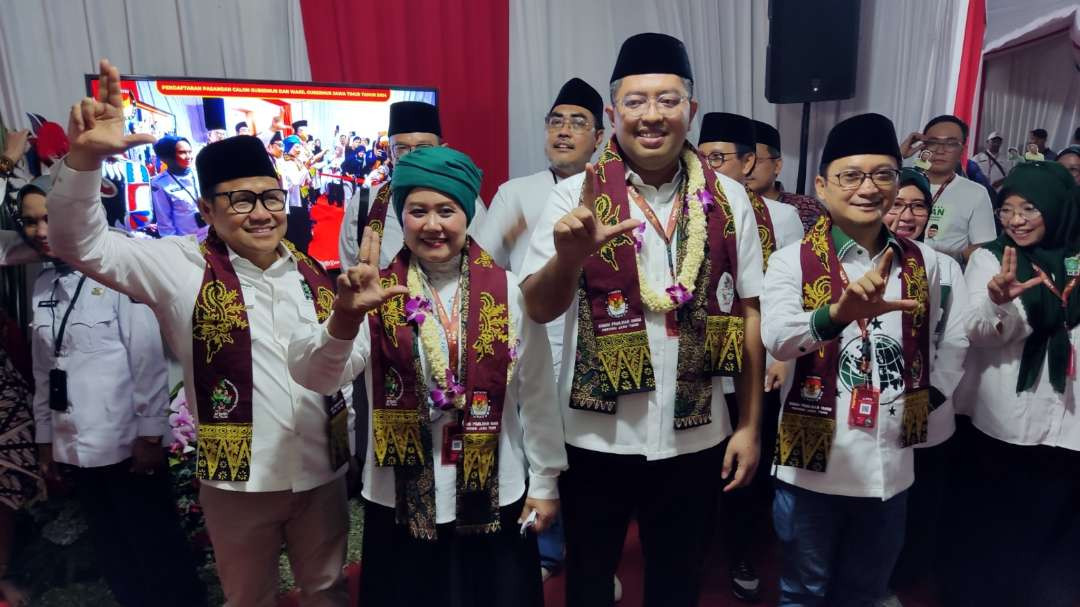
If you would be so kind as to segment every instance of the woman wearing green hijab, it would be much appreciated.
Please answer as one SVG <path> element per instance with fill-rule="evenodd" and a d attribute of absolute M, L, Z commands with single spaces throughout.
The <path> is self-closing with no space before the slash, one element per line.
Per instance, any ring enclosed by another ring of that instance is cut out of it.
<path fill-rule="evenodd" d="M 1080 596 L 1077 569 L 1080 563 L 1080 417 L 1077 407 L 1076 347 L 1080 344 L 1080 254 L 1080 195 L 1069 172 L 1059 164 L 1039 161 L 1019 164 L 1004 181 L 997 203 L 1003 234 L 972 255 L 965 275 L 970 301 L 966 323 L 970 343 L 963 380 L 956 393 L 971 414 L 974 431 L 958 455 L 962 485 L 970 483 L 967 502 L 957 509 L 970 528 L 958 531 L 964 562 L 949 586 L 962 604 L 1027 605 L 1075 605 Z"/>

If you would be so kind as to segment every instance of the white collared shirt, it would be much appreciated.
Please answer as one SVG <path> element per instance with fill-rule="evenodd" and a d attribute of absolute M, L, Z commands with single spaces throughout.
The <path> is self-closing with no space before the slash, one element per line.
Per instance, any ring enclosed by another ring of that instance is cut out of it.
<path fill-rule="evenodd" d="M 913 451 L 900 446 L 904 401 L 904 359 L 901 335 L 902 313 L 894 312 L 877 318 L 868 325 L 875 351 L 874 384 L 881 392 L 877 423 L 873 429 L 852 428 L 847 424 L 852 387 L 844 378 L 851 377 L 861 351 L 861 334 L 857 323 L 850 323 L 839 336 L 839 363 L 835 412 L 836 430 L 825 473 L 785 466 L 775 466 L 778 479 L 806 489 L 828 494 L 887 499 L 907 489 L 914 482 Z M 802 356 L 813 356 L 824 343 L 812 328 L 812 312 L 803 310 L 802 295 L 803 279 L 800 260 L 801 245 L 790 245 L 771 256 L 762 294 L 762 337 L 767 350 L 779 360 L 793 361 Z M 951 355 L 935 361 L 936 342 L 930 338 L 931 384 L 947 397 L 951 396 L 963 370 L 949 363 L 958 357 Z M 854 280 L 874 268 L 884 249 L 872 258 L 858 243 L 851 241 L 837 252 L 846 274 Z M 929 247 L 916 242 L 922 253 L 927 273 L 930 304 L 929 319 L 940 319 L 940 275 L 938 257 Z M 894 260 L 886 291 L 886 299 L 901 299 L 900 263 Z M 947 325 L 960 322 L 956 313 L 948 316 Z M 957 330 L 946 328 L 947 335 Z M 795 373 L 793 363 L 788 374 Z"/>
<path fill-rule="evenodd" d="M 55 343 L 81 276 L 77 271 L 59 275 L 51 263 L 38 275 L 33 288 L 32 353 L 35 388 L 33 403 L 36 443 L 52 443 L 54 460 L 83 468 L 112 465 L 131 457 L 135 437 L 164 437 L 168 432 L 168 377 L 159 328 L 150 309 L 90 278 L 86 279 L 68 317 L 59 358 L 54 357 Z M 66 370 L 69 408 L 64 412 L 52 411 L 49 404 L 51 369 Z"/>
<path fill-rule="evenodd" d="M 558 387 L 558 401 L 562 407 L 567 443 L 576 447 L 615 454 L 643 455 L 650 460 L 664 459 L 713 447 L 730 435 L 732 430 L 720 378 L 712 379 L 712 423 L 678 431 L 674 429 L 674 407 L 679 338 L 666 335 L 665 315 L 645 310 L 645 323 L 656 384 L 654 391 L 618 397 L 617 412 L 613 415 L 569 408 L 578 334 L 578 299 L 576 293 L 564 317 L 566 325 Z M 743 299 L 757 298 L 761 292 L 762 256 L 753 211 L 743 186 L 727 177 L 716 174 L 734 214 L 738 259 L 736 288 Z M 555 254 L 553 230 L 559 220 L 577 206 L 584 179 L 583 173 L 565 179 L 553 188 L 533 235 L 519 276 L 524 278 L 540 270 Z M 671 282 L 666 256 L 666 244 L 648 223 L 637 205 L 630 203 L 630 216 L 647 224 L 641 255 L 643 270 L 654 290 L 662 292 Z M 682 170 L 658 189 L 643 183 L 638 175 L 627 169 L 627 178 L 652 208 L 662 224 L 667 221 L 682 181 Z"/>
<path fill-rule="evenodd" d="M 980 244 L 994 240 L 997 236 L 995 217 L 988 192 L 985 187 L 960 175 L 956 175 L 946 187 L 945 191 L 932 207 L 925 234 L 925 242 L 933 249 L 961 261 L 964 249 L 973 244 Z M 931 183 L 930 190 L 932 195 L 936 195 L 942 186 Z"/>
<path fill-rule="evenodd" d="M 553 188 L 560 180 L 552 170 L 546 169 L 530 175 L 510 180 L 499 187 L 481 229 L 474 236 L 484 249 L 489 251 L 497 264 L 511 271 L 518 272 L 522 266 L 533 234 Z M 565 325 L 563 315 L 545 324 L 551 348 L 555 377 L 560 373 Z M 507 235 L 516 230 L 519 222 L 524 222 L 524 230 L 515 238 L 507 239 Z"/>
<path fill-rule="evenodd" d="M 358 262 L 360 225 L 360 198 L 365 192 L 358 186 L 352 197 L 347 201 L 339 235 L 339 257 L 342 269 L 352 267 Z M 379 260 L 380 269 L 387 268 L 404 245 L 404 236 L 402 226 L 393 205 L 391 198 L 384 223 Z M 469 235 L 475 235 L 484 222 L 488 209 L 478 196 L 475 203 L 475 213 L 468 230 Z M 371 188 L 368 192 L 368 202 L 367 209 L 370 209 L 382 187 L 389 187 L 389 180 Z"/>
<path fill-rule="evenodd" d="M 965 359 L 969 351 L 969 342 L 964 326 L 964 315 L 967 311 L 969 295 L 962 270 L 958 262 L 948 255 L 937 253 L 941 297 L 938 315 L 934 321 L 934 332 L 932 337 L 935 348 L 934 357 L 935 365 L 942 365 L 949 369 L 958 370 L 963 373 Z M 939 445 L 951 437 L 955 431 L 955 414 L 967 412 L 958 407 L 957 398 L 959 394 L 958 388 L 949 399 L 930 412 L 927 442 L 916 444 L 916 448 L 925 448 Z"/>
<path fill-rule="evenodd" d="M 562 425 L 555 399 L 555 387 L 545 329 L 524 315 L 523 299 L 516 276 L 507 271 L 509 322 L 520 342 L 518 349 L 519 359 L 507 386 L 499 442 L 499 506 L 507 506 L 520 499 L 528 484 L 528 497 L 540 499 L 559 499 L 557 481 L 559 473 L 567 467 Z M 315 341 L 294 342 L 290 358 L 295 361 L 303 360 L 312 361 L 309 365 L 293 367 L 294 376 L 301 384 L 324 392 L 365 370 L 370 356 L 371 342 L 368 322 L 363 322 L 355 340 L 337 340 L 323 330 Z M 430 408 L 432 421 L 430 425 L 435 483 L 437 524 L 449 523 L 456 519 L 456 465 L 442 465 L 443 430 L 451 416 Z M 364 498 L 384 506 L 394 507 L 396 499 L 394 468 L 375 466 L 374 442 L 369 435 L 364 472 Z M 453 302 L 458 272 L 452 271 L 451 280 L 433 280 L 443 302 Z M 365 373 L 368 402 L 372 402 L 372 382 L 384 380 Z M 420 354 L 423 375 L 430 380 L 429 364 L 421 347 Z M 369 408 L 369 429 L 373 427 Z M 437 322 L 430 315 L 426 322 Z M 440 327 L 444 347 L 445 335 Z"/>
<path fill-rule="evenodd" d="M 989 298 L 986 285 L 1001 269 L 1000 263 L 990 250 L 978 249 L 970 258 L 965 275 L 970 300 L 965 325 L 971 345 L 966 365 L 966 376 L 957 391 L 958 405 L 971 416 L 975 426 L 985 433 L 1002 441 L 1018 445 L 1045 445 L 1080 451 L 1080 414 L 1077 410 L 1077 395 L 1080 391 L 1080 377 L 1067 378 L 1065 394 L 1057 393 L 1050 384 L 1048 367 L 1044 361 L 1040 375 L 1033 388 L 1018 394 L 1016 389 L 1022 354 L 1026 340 L 1032 333 L 1025 308 L 1019 298 L 998 307 Z M 1070 344 L 1080 344 L 1080 325 L 1069 332 Z"/>
<path fill-rule="evenodd" d="M 253 390 L 253 428 L 251 474 L 248 482 L 203 481 L 215 488 L 239 491 L 303 491 L 318 487 L 344 474 L 348 466 L 330 469 L 326 408 L 323 397 L 290 380 L 288 350 L 291 340 L 323 331 L 317 322 L 312 302 L 306 298 L 302 277 L 291 254 L 282 245 L 279 258 L 265 271 L 229 250 L 229 256 L 239 279 L 250 325 Z M 206 265 L 194 236 L 165 238 L 158 240 L 133 239 L 108 231 L 99 198 L 100 171 L 78 172 L 63 163 L 49 199 L 51 241 L 57 255 L 97 280 L 152 307 L 170 348 L 183 366 L 186 396 L 193 415 L 198 418 L 194 388 L 192 350 L 192 318 L 195 300 L 200 289 Z"/>

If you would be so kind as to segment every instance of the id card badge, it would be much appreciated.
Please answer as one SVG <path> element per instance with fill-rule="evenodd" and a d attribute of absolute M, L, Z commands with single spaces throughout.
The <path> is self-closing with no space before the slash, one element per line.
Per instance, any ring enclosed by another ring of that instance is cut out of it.
<path fill-rule="evenodd" d="M 463 453 L 463 429 L 461 423 L 449 423 L 443 427 L 442 458 L 442 465 L 447 466 L 455 466 L 461 458 Z"/>
<path fill-rule="evenodd" d="M 854 388 L 851 403 L 848 419 L 850 427 L 871 429 L 875 427 L 878 414 L 880 391 L 868 383 Z"/>

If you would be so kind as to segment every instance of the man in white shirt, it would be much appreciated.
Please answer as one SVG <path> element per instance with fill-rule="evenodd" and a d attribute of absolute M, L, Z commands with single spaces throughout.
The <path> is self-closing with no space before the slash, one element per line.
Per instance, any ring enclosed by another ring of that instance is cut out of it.
<path fill-rule="evenodd" d="M 648 32 L 625 40 L 611 76 L 611 107 L 605 109 L 616 133 L 593 166 L 555 186 L 533 235 L 520 275 L 528 313 L 540 323 L 565 315 L 566 327 L 559 394 L 566 434 L 569 468 L 560 480 L 567 545 L 567 603 L 569 607 L 612 605 L 614 575 L 629 520 L 636 516 L 645 545 L 645 606 L 697 604 L 701 569 L 723 478 L 730 490 L 748 483 L 757 465 L 763 354 L 760 343 L 757 297 L 760 293 L 761 251 L 752 210 L 741 185 L 713 172 L 685 139 L 696 110 L 690 61 L 681 40 Z M 721 375 L 737 376 L 741 420 L 733 435 L 722 393 Z"/>
<path fill-rule="evenodd" d="M 474 235 L 502 268 L 519 272 L 529 247 L 529 242 L 547 202 L 552 187 L 568 177 L 581 173 L 603 140 L 603 98 L 594 88 L 576 76 L 562 86 L 545 119 L 546 132 L 545 151 L 549 164 L 547 168 L 531 175 L 510 180 L 499 187 L 480 233 Z M 546 576 L 559 569 L 563 560 L 564 545 L 562 525 L 558 523 L 539 536 L 541 563 Z M 564 323 L 561 316 L 545 325 L 550 343 L 555 377 L 560 374 Z"/>
<path fill-rule="evenodd" d="M 352 267 L 357 263 L 360 238 L 364 226 L 369 225 L 380 235 L 382 242 L 379 260 L 380 268 L 386 268 L 403 246 L 403 234 L 400 222 L 393 212 L 387 212 L 389 205 L 389 178 L 381 183 L 369 190 L 358 188 L 346 205 L 339 238 L 339 255 L 342 268 Z M 438 108 L 433 105 L 419 101 L 402 101 L 391 104 L 388 130 L 390 157 L 388 166 L 391 173 L 395 162 L 415 149 L 447 145 L 443 138 Z M 478 199 L 476 215 L 470 225 L 470 234 L 475 234 L 483 222 L 488 208 Z"/>
<path fill-rule="evenodd" d="M 952 393 L 961 373 L 935 364 L 932 320 L 940 317 L 939 272 L 935 252 L 921 243 L 895 239 L 882 223 L 896 196 L 901 157 L 892 122 L 877 114 L 862 114 L 838 123 L 828 135 L 815 183 L 817 195 L 830 211 L 798 245 L 786 247 L 772 257 L 762 293 L 763 339 L 770 353 L 780 360 L 795 360 L 793 385 L 785 398 L 779 428 L 774 525 L 782 547 L 781 605 L 871 605 L 887 595 L 887 584 L 902 544 L 908 487 L 913 483 L 912 446 L 926 442 L 930 409 Z"/>
<path fill-rule="evenodd" d="M 1005 156 L 1000 154 L 1003 139 L 999 132 L 993 131 L 986 137 L 986 148 L 974 156 L 973 159 L 983 173 L 990 181 L 993 188 L 997 189 L 1012 169 L 1013 162 Z"/>
<path fill-rule="evenodd" d="M 71 151 L 60 168 L 48 201 L 55 254 L 92 278 L 151 307 L 184 370 L 184 390 L 197 419 L 199 495 L 228 603 L 235 607 L 276 605 L 278 559 L 284 543 L 305 605 L 342 605 L 349 601 L 343 573 L 348 521 L 345 480 L 349 456 L 347 411 L 342 402 L 303 388 L 290 378 L 289 347 L 300 336 L 317 334 L 333 300 L 333 286 L 318 263 L 284 244 L 286 195 L 262 143 L 254 137 L 236 136 L 206 146 L 195 160 L 200 180 L 200 210 L 211 229 L 204 242 L 188 236 L 136 241 L 108 231 L 98 206 L 101 159 L 147 141 L 144 135 L 124 134 L 119 72 L 105 60 L 101 62 L 102 95 L 73 107 L 70 122 Z"/>
<path fill-rule="evenodd" d="M 926 244 L 964 264 L 970 254 L 982 244 L 997 237 L 996 224 L 989 195 L 986 188 L 956 172 L 969 132 L 968 125 L 956 116 L 942 115 L 929 120 L 922 133 L 911 133 L 900 148 L 905 159 L 924 149 L 932 152 L 930 167 L 926 171 L 931 187 L 932 195 L 930 217 L 925 234 Z"/>
<path fill-rule="evenodd" d="M 17 197 L 18 220 L 28 241 L 48 262 L 35 281 L 32 292 L 33 317 L 31 341 L 35 389 L 33 408 L 39 462 L 43 475 L 57 482 L 71 483 L 82 506 L 106 580 L 120 604 L 133 607 L 151 604 L 183 605 L 206 604 L 205 588 L 196 573 L 195 563 L 175 510 L 162 438 L 169 431 L 167 369 L 158 326 L 150 309 L 55 260 L 50 249 L 46 200 L 50 178 L 43 177 L 22 188 Z M 176 590 L 164 597 L 159 590 L 165 585 Z"/>

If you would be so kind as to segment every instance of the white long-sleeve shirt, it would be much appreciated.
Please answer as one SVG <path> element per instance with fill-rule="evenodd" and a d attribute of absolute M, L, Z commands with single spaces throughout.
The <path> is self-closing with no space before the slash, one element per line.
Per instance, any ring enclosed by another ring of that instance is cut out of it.
<path fill-rule="evenodd" d="M 825 473 L 785 466 L 776 466 L 778 479 L 806 489 L 828 494 L 887 499 L 907 489 L 914 482 L 913 451 L 900 446 L 904 401 L 904 374 L 906 368 L 901 339 L 902 313 L 893 312 L 871 320 L 869 327 L 875 354 L 873 383 L 881 392 L 877 423 L 873 429 L 851 428 L 848 424 L 849 407 L 862 341 L 857 322 L 843 327 L 838 336 L 823 335 L 815 321 L 822 321 L 820 311 L 804 311 L 802 301 L 803 278 L 800 261 L 800 244 L 784 247 L 771 257 L 762 293 L 762 337 L 767 350 L 779 360 L 792 360 L 813 354 L 830 339 L 839 339 L 839 363 L 835 412 L 836 430 Z M 834 227 L 837 254 L 846 273 L 853 281 L 874 268 L 884 249 L 874 256 Z M 930 383 L 946 397 L 951 397 L 963 370 L 955 366 L 955 354 L 936 360 L 937 345 L 932 336 L 930 346 Z M 929 323 L 940 319 L 940 273 L 937 253 L 921 243 L 917 243 L 923 255 L 929 287 Z M 901 299 L 900 262 L 894 259 L 886 290 L 885 299 Z M 947 325 L 960 322 L 957 314 L 949 314 L 945 335 L 953 334 L 956 330 Z M 788 373 L 795 373 L 793 363 Z"/>
<path fill-rule="evenodd" d="M 36 279 L 33 290 L 32 350 L 33 372 L 36 387 L 33 402 L 36 443 L 52 443 L 55 461 L 82 467 L 96 467 L 115 464 L 131 456 L 136 437 L 163 437 L 168 431 L 168 403 L 167 368 L 158 325 L 150 309 L 88 277 L 68 317 L 59 358 L 55 356 L 55 345 L 64 316 L 72 302 L 81 274 L 73 271 L 60 275 L 50 263 Z M 52 411 L 49 405 L 51 369 L 66 370 L 69 407 L 65 412 Z"/>
<path fill-rule="evenodd" d="M 933 321 L 934 363 L 962 375 L 969 345 L 968 338 L 964 327 L 963 316 L 968 308 L 968 292 L 961 267 L 952 257 L 937 252 L 941 296 L 939 314 Z M 966 412 L 957 408 L 958 389 L 942 405 L 930 412 L 927 441 L 915 446 L 921 448 L 937 446 L 951 437 L 955 431 L 955 414 Z"/>
<path fill-rule="evenodd" d="M 617 397 L 617 412 L 613 415 L 569 408 L 578 334 L 578 298 L 576 294 L 564 316 L 566 325 L 557 399 L 562 408 L 567 443 L 576 447 L 608 453 L 645 456 L 648 460 L 658 460 L 703 450 L 720 444 L 732 431 L 720 376 L 712 378 L 711 423 L 689 429 L 674 430 L 674 410 L 679 338 L 667 334 L 664 314 L 644 310 L 644 316 L 656 386 L 653 391 Z M 737 290 L 742 299 L 757 298 L 761 293 L 762 257 L 756 222 L 744 187 L 719 173 L 717 177 L 733 210 L 738 253 Z M 583 172 L 564 180 L 553 188 L 530 243 L 530 247 L 518 275 L 523 279 L 540 270 L 555 254 L 553 230 L 559 220 L 577 206 L 584 178 Z M 671 281 L 666 259 L 666 244 L 650 225 L 645 231 L 641 257 L 644 273 L 655 291 L 661 292 Z M 682 171 L 658 189 L 643 183 L 638 175 L 628 169 L 625 176 L 649 204 L 663 225 L 667 220 L 681 184 Z M 630 216 L 645 223 L 645 216 L 635 204 L 630 204 Z M 703 336 L 682 336 L 697 339 Z"/>
<path fill-rule="evenodd" d="M 322 395 L 306 389 L 290 379 L 288 353 L 290 341 L 310 337 L 323 330 L 317 322 L 312 302 L 307 299 L 297 262 L 283 245 L 279 247 L 280 257 L 265 271 L 230 250 L 228 254 L 240 281 L 252 340 L 253 404 L 253 428 L 251 472 L 248 482 L 203 481 L 217 488 L 239 491 L 302 491 L 318 487 L 344 474 L 348 466 L 330 469 L 326 407 Z M 78 172 L 63 163 L 48 199 L 51 241 L 55 254 L 96 280 L 152 307 L 168 343 L 183 367 L 186 396 L 194 415 L 198 417 L 194 388 L 192 350 L 192 314 L 206 266 L 195 237 L 169 237 L 158 240 L 133 239 L 108 231 L 99 198 L 100 171 Z"/>
<path fill-rule="evenodd" d="M 980 248 L 971 255 L 965 274 L 969 302 L 965 325 L 971 343 L 965 368 L 967 372 L 957 392 L 958 406 L 971 415 L 974 425 L 986 434 L 1003 441 L 1018 445 L 1046 445 L 1080 451 L 1080 414 L 1077 410 L 1077 395 L 1080 390 L 1080 377 L 1067 378 L 1065 394 L 1056 392 L 1050 383 L 1048 367 L 1044 361 L 1040 375 L 1033 388 L 1018 394 L 1016 389 L 1024 343 L 1033 331 L 1027 321 L 1027 314 L 1019 298 L 999 306 L 989 299 L 987 286 L 993 276 L 1001 271 L 1001 264 L 992 253 Z M 1071 329 L 1069 336 L 1071 344 L 1080 344 L 1080 326 Z"/>
<path fill-rule="evenodd" d="M 549 349 L 544 328 L 527 317 L 517 278 L 507 271 L 509 322 L 520 342 L 518 349 L 519 359 L 507 386 L 499 442 L 499 506 L 506 506 L 520 499 L 528 484 L 528 497 L 540 499 L 558 499 L 557 480 L 559 473 L 567 468 L 562 423 L 557 405 Z M 295 343 L 290 358 L 294 360 L 311 360 L 311 365 L 293 367 L 294 378 L 300 383 L 320 392 L 328 392 L 343 381 L 354 377 L 366 368 L 372 348 L 368 322 L 364 322 L 355 340 L 336 340 L 323 330 L 317 341 Z M 431 408 L 431 427 L 436 493 L 437 524 L 448 523 L 456 519 L 456 466 L 442 464 L 443 429 L 451 416 Z M 364 498 L 381 505 L 395 507 L 394 468 L 375 466 L 374 441 L 369 438 L 364 469 Z M 426 274 L 444 303 L 453 302 L 458 276 L 458 260 L 428 270 Z M 383 381 L 366 373 L 365 378 L 368 402 L 372 402 L 372 381 Z M 429 363 L 421 347 L 420 354 L 423 375 L 430 381 Z M 433 314 L 425 322 L 438 322 Z M 467 346 L 466 339 L 460 339 L 463 348 Z M 373 428 L 369 409 L 369 428 Z M 440 325 L 444 348 L 445 336 Z"/>

